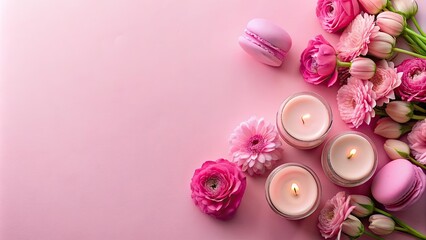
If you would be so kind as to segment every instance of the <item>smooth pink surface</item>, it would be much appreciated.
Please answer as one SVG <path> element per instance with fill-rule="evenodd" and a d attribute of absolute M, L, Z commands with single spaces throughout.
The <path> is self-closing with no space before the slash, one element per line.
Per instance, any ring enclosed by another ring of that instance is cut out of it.
<path fill-rule="evenodd" d="M 228 138 L 235 126 L 252 115 L 263 116 L 272 123 L 280 103 L 293 92 L 315 90 L 328 100 L 335 113 L 333 127 L 328 137 L 348 129 L 338 116 L 335 98 L 338 87 L 313 86 L 304 82 L 298 71 L 300 54 L 310 38 L 322 32 L 334 45 L 339 37 L 323 33 L 315 15 L 315 0 L 260 1 L 188 0 L 184 1 L 88 0 L 61 1 L 47 0 L 2 0 L 1 4 L 0 108 L 0 240 L 27 240 L 200 239 L 283 239 L 321 239 L 316 226 L 319 209 L 309 218 L 299 221 L 287 221 L 270 210 L 264 194 L 265 177 L 256 178 L 248 177 L 247 189 L 238 212 L 233 221 L 221 222 L 201 213 L 191 200 L 189 184 L 194 171 L 206 160 L 228 157 Z M 250 19 L 256 17 L 265 17 L 284 27 L 291 35 L 294 43 L 282 68 L 272 68 L 255 61 L 242 51 L 236 40 Z M 322 172 L 320 160 L 321 147 L 306 152 L 285 145 L 284 162 L 300 162 L 309 166 L 318 174 L 324 190 L 320 206 L 342 189 L 331 183 Z M 426 234 L 426 194 L 417 203 L 396 215 Z M 372 134 L 371 126 L 359 128 L 377 143 L 380 169 L 388 160 L 382 148 L 384 139 Z M 419 0 L 420 23 L 426 27 L 426 2 Z M 348 189 L 350 193 L 368 193 L 370 181 L 366 186 Z M 412 239 L 401 235 L 393 235 L 388 239 Z"/>

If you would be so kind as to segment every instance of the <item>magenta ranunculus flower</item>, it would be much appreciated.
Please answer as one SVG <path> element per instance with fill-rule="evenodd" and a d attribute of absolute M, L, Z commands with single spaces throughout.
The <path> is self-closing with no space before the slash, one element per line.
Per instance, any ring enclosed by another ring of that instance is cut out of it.
<path fill-rule="evenodd" d="M 360 9 L 359 5 L 358 0 L 318 0 L 316 10 L 316 14 L 319 21 L 321 25 L 324 30 L 330 33 L 335 33 L 349 25 L 350 22 L 360 13 Z"/>
<path fill-rule="evenodd" d="M 318 227 L 322 236 L 327 239 L 329 238 L 336 237 L 339 239 L 342 231 L 342 226 L 343 222 L 347 219 L 352 211 L 356 207 L 350 205 L 350 197 L 346 196 L 345 192 L 339 192 L 331 199 L 327 201 L 324 207 L 321 211 L 318 220 L 319 220 Z"/>
<path fill-rule="evenodd" d="M 206 161 L 201 168 L 195 170 L 190 186 L 192 192 L 191 196 L 195 204 L 205 213 L 219 219 L 226 220 L 232 217 L 235 213 L 239 206 L 245 191 L 246 185 L 246 178 L 239 168 L 235 164 L 223 159 L 219 159 L 215 161 Z"/>
<path fill-rule="evenodd" d="M 385 103 L 389 103 L 389 99 L 395 99 L 395 94 L 393 90 L 400 86 L 401 82 L 402 73 L 398 73 L 396 69 L 393 62 L 389 62 L 385 60 L 381 60 L 376 63 L 376 67 L 377 66 L 375 75 L 369 81 L 373 83 L 372 89 L 376 94 L 376 102 L 377 106 L 381 106 Z"/>
<path fill-rule="evenodd" d="M 300 71 L 304 78 L 306 82 L 314 84 L 319 84 L 325 81 L 328 81 L 328 86 L 333 85 L 336 81 L 338 76 L 336 67 L 337 59 L 335 50 L 328 41 L 326 41 L 322 35 L 317 35 L 314 39 L 310 40 L 306 49 L 302 52 L 300 60 Z"/>
<path fill-rule="evenodd" d="M 364 81 L 353 77 L 349 77 L 347 85 L 343 85 L 338 91 L 337 96 L 337 100 L 339 112 L 342 120 L 346 123 L 352 128 L 357 128 L 364 122 L 369 124 L 371 120 L 375 115 L 374 107 L 376 106 L 376 100 L 375 102 L 376 94 L 372 89 L 373 85 L 370 81 Z"/>
<path fill-rule="evenodd" d="M 418 121 L 413 127 L 411 132 L 408 134 L 407 139 L 410 147 L 412 151 L 411 151 L 417 161 L 425 165 L 426 165 L 426 120 L 421 120 L 423 121 Z"/>
<path fill-rule="evenodd" d="M 402 82 L 400 86 L 397 90 L 398 95 L 400 96 L 402 100 L 411 101 L 415 101 L 426 102 L 426 59 L 413 58 L 415 59 L 407 59 L 402 62 L 397 68 L 398 72 L 403 72 L 402 79 L 401 77 Z"/>
<path fill-rule="evenodd" d="M 262 118 L 258 119 L 256 117 L 252 117 L 247 121 L 241 123 L 233 132 L 230 138 L 230 152 L 232 156 L 232 160 L 246 172 L 252 175 L 254 174 L 259 175 L 264 174 L 266 169 L 271 169 L 274 163 L 281 158 L 281 144 L 278 132 L 275 126 L 267 122 Z"/>
<path fill-rule="evenodd" d="M 339 42 L 337 46 L 338 57 L 343 61 L 350 61 L 356 57 L 362 55 L 366 55 L 368 52 L 368 44 L 370 43 L 370 39 L 376 35 L 379 31 L 379 27 L 375 25 L 375 16 L 365 13 L 363 14 L 359 14 L 344 31 L 341 36 Z"/>

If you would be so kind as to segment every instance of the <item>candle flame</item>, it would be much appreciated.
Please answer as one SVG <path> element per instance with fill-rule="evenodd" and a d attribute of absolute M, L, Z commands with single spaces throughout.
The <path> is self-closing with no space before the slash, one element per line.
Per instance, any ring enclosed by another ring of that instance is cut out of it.
<path fill-rule="evenodd" d="M 301 119 L 303 124 L 305 124 L 305 119 L 308 119 L 312 116 L 310 114 L 306 114 L 302 116 Z"/>
<path fill-rule="evenodd" d="M 352 149 L 349 154 L 348 157 L 348 159 L 351 159 L 356 153 L 357 152 L 356 149 Z"/>
<path fill-rule="evenodd" d="M 295 196 L 299 195 L 298 194 L 299 188 L 297 184 L 295 183 L 294 182 L 291 186 L 291 188 L 293 191 Z"/>

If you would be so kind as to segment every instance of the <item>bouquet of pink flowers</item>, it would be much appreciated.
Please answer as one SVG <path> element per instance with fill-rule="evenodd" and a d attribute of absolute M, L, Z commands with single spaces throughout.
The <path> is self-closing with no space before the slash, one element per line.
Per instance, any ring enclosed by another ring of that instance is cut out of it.
<path fill-rule="evenodd" d="M 408 145 L 403 142 L 386 141 L 385 148 L 392 159 L 399 158 L 406 158 L 425 169 L 426 159 L 426 106 L 426 35 L 417 21 L 415 16 L 418 10 L 417 1 L 410 0 L 318 0 L 316 12 L 319 21 L 324 30 L 330 33 L 342 32 L 337 46 L 333 47 L 323 36 L 319 35 L 309 41 L 308 45 L 301 55 L 301 61 L 300 71 L 307 83 L 318 84 L 326 82 L 329 87 L 338 82 L 342 85 L 337 93 L 338 109 L 342 120 L 352 128 L 357 128 L 365 123 L 369 124 L 375 116 L 383 117 L 377 121 L 374 132 L 386 138 L 395 139 L 408 132 Z M 407 59 L 397 66 L 390 60 L 397 54 L 406 54 L 414 58 Z M 397 41 L 404 41 L 412 49 L 408 50 L 396 46 Z"/>

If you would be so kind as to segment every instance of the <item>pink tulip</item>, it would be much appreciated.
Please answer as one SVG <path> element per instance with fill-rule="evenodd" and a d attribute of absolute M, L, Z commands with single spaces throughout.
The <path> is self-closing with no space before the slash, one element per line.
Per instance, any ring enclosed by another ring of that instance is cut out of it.
<path fill-rule="evenodd" d="M 391 139 L 389 139 L 385 141 L 384 145 L 384 149 L 390 159 L 393 160 L 403 158 L 407 158 L 410 154 L 410 149 L 408 145 L 408 144 L 399 140 Z"/>
<path fill-rule="evenodd" d="M 351 198 L 350 204 L 355 207 L 351 213 L 353 215 L 357 217 L 364 217 L 368 216 L 372 214 L 374 210 L 374 203 L 371 198 L 368 197 L 363 195 L 350 195 L 350 200 Z"/>
<path fill-rule="evenodd" d="M 390 118 L 388 117 L 384 117 L 386 118 L 381 118 L 377 123 L 375 130 L 374 128 L 374 133 L 383 137 L 392 139 L 396 139 L 400 137 L 403 134 L 407 132 L 411 129 L 411 127 L 400 124 L 394 121 Z"/>
<path fill-rule="evenodd" d="M 351 61 L 351 65 L 349 71 L 350 74 L 354 77 L 365 80 L 372 78 L 374 76 L 376 69 L 376 64 L 370 58 L 358 57 Z"/>
<path fill-rule="evenodd" d="M 359 0 L 360 3 L 366 12 L 370 14 L 374 15 L 380 12 L 387 4 L 387 0 Z"/>
<path fill-rule="evenodd" d="M 360 237 L 364 232 L 364 226 L 360 220 L 356 217 L 352 215 L 349 215 L 347 219 L 342 223 L 342 232 L 348 236 L 354 239 L 356 239 Z"/>
<path fill-rule="evenodd" d="M 395 228 L 395 221 L 390 218 L 386 216 L 379 214 L 375 214 L 371 216 L 370 215 L 369 222 L 370 222 L 369 229 L 374 233 L 378 235 L 387 235 L 393 232 Z"/>
<path fill-rule="evenodd" d="M 416 14 L 418 10 L 418 6 L 416 0 L 392 0 L 392 4 L 395 10 L 405 15 L 406 18 L 408 19 L 415 15 Z"/>
<path fill-rule="evenodd" d="M 391 57 L 393 53 L 393 49 L 396 43 L 396 39 L 391 35 L 387 33 L 383 32 L 378 32 L 375 36 L 370 39 L 370 42 L 368 46 L 368 54 L 369 54 L 375 57 L 383 59 L 386 59 Z"/>
<path fill-rule="evenodd" d="M 376 19 L 376 25 L 380 27 L 380 31 L 387 33 L 395 37 L 399 36 L 404 30 L 406 26 L 406 22 L 404 17 L 400 14 L 388 11 L 386 11 L 379 14 L 378 15 Z"/>
<path fill-rule="evenodd" d="M 400 101 L 390 101 L 392 102 L 388 103 L 385 109 L 386 112 L 390 118 L 399 123 L 404 123 L 409 121 L 413 115 L 413 106 L 410 102 Z"/>

